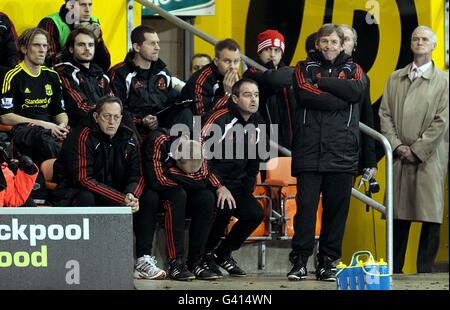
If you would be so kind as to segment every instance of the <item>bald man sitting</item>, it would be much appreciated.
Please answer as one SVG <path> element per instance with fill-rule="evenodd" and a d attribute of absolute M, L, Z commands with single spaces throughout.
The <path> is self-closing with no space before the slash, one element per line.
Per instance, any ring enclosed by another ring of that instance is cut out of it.
<path fill-rule="evenodd" d="M 166 129 L 158 129 L 151 132 L 144 144 L 143 151 L 144 176 L 148 187 L 158 194 L 159 201 L 153 201 L 152 205 L 147 208 L 147 212 L 153 212 L 155 219 L 152 223 L 145 223 L 147 232 L 151 224 L 153 240 L 154 227 L 158 208 L 162 207 L 164 211 L 164 219 L 169 265 L 168 275 L 172 280 L 189 281 L 195 279 L 210 280 L 217 279 L 218 275 L 210 270 L 209 266 L 202 259 L 204 253 L 209 230 L 213 219 L 215 200 L 214 189 L 219 197 L 226 200 L 227 190 L 209 170 L 202 154 L 202 147 L 200 143 L 183 137 L 179 138 L 170 136 Z M 185 226 L 184 219 L 188 214 L 192 219 L 189 230 L 189 248 L 186 263 L 183 258 L 184 254 Z"/>

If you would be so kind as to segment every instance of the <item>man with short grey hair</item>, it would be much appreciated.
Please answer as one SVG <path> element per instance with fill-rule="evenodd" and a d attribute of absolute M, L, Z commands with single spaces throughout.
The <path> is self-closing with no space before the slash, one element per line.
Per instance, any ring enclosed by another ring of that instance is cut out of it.
<path fill-rule="evenodd" d="M 444 182 L 448 164 L 449 132 L 449 101 L 448 97 L 449 83 L 448 74 L 437 68 L 432 60 L 432 53 L 436 46 L 436 36 L 430 28 L 425 26 L 419 26 L 414 31 L 411 38 L 411 49 L 414 55 L 414 61 L 405 67 L 394 72 L 390 77 L 385 88 L 379 113 L 381 130 L 391 144 L 394 153 L 394 273 L 402 273 L 411 221 L 422 222 L 417 261 L 417 272 L 422 273 L 433 272 L 435 260 L 439 246 L 440 225 L 443 221 L 444 201 Z"/>

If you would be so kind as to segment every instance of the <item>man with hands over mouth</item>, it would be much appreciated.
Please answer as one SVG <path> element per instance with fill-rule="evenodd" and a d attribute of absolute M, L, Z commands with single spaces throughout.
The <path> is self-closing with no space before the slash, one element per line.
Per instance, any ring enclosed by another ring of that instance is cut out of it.
<path fill-rule="evenodd" d="M 213 62 L 194 73 L 187 82 L 181 93 L 183 99 L 191 99 L 197 102 L 191 107 L 194 115 L 203 115 L 212 110 L 216 110 L 225 107 L 231 96 L 233 86 L 240 78 L 238 72 L 241 60 L 240 55 L 240 47 L 238 43 L 232 39 L 227 39 L 218 42 L 215 46 L 215 56 Z"/>

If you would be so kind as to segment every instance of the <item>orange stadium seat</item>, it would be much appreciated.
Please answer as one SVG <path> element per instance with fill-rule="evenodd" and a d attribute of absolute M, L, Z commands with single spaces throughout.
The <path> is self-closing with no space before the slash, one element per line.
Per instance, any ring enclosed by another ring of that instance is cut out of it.
<path fill-rule="evenodd" d="M 258 201 L 263 210 L 265 215 L 264 219 L 261 223 L 247 239 L 245 243 L 249 243 L 257 241 L 268 240 L 272 240 L 271 231 L 272 202 L 270 195 L 270 190 L 268 187 L 261 184 L 261 176 L 259 172 L 256 179 L 256 185 L 253 194 Z M 232 226 L 238 221 L 235 217 L 232 217 L 228 226 L 227 227 L 227 233 L 231 230 Z"/>
<path fill-rule="evenodd" d="M 0 132 L 10 132 L 12 128 L 12 126 L 11 125 L 7 125 L 3 124 L 0 123 Z"/>
<path fill-rule="evenodd" d="M 294 233 L 293 226 L 293 218 L 297 210 L 295 197 L 297 192 L 296 182 L 296 178 L 291 175 L 291 157 L 278 157 L 270 160 L 267 164 L 267 177 L 265 183 L 264 183 L 272 188 L 272 198 L 274 202 L 274 209 L 278 211 L 281 224 L 281 230 L 279 239 L 291 239 Z M 316 226 L 316 238 L 320 236 L 322 208 L 321 197 L 318 206 Z"/>

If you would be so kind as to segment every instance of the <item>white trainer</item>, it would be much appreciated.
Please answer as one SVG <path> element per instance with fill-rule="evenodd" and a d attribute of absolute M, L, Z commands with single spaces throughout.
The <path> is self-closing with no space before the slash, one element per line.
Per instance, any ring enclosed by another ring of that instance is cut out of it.
<path fill-rule="evenodd" d="M 136 260 L 134 274 L 134 279 L 144 279 L 151 280 L 164 279 L 166 276 L 166 272 L 156 266 L 157 261 L 154 256 L 144 255 Z"/>

